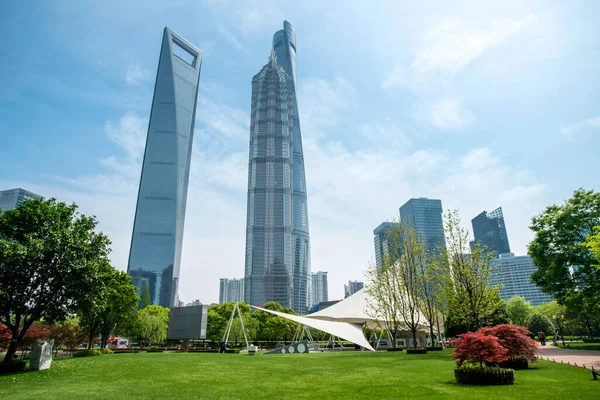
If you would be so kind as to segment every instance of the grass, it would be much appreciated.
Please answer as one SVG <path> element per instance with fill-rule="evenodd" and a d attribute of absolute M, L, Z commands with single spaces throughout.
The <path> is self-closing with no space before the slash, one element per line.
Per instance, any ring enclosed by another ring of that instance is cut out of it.
<path fill-rule="evenodd" d="M 578 350 L 593 350 L 600 351 L 600 343 L 592 343 L 574 342 L 570 343 L 566 342 L 566 346 L 563 346 L 562 342 L 558 342 L 558 346 L 562 348 L 566 348 Z"/>
<path fill-rule="evenodd" d="M 600 381 L 591 381 L 591 373 L 581 368 L 541 361 L 528 370 L 515 371 L 515 385 L 494 387 L 463 386 L 456 383 L 449 350 L 421 355 L 408 355 L 403 352 L 359 352 L 283 355 L 255 355 L 176 353 L 151 353 L 104 355 L 99 357 L 59 359 L 54 362 L 50 370 L 0 376 L 0 398 L 4 400 L 13 399 L 213 399 L 331 399 L 406 398 L 427 397 L 433 399 L 551 399 L 572 399 L 595 398 L 600 390 Z"/>

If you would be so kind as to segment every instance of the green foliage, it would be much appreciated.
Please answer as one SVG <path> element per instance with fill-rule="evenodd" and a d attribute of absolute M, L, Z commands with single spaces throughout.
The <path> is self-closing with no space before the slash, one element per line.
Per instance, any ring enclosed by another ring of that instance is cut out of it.
<path fill-rule="evenodd" d="M 72 350 L 77 348 L 86 341 L 87 336 L 85 331 L 79 324 L 78 319 L 70 319 L 60 323 L 54 323 L 50 329 L 50 337 L 55 340 L 54 348 L 57 349 L 61 346 L 66 346 L 66 348 Z"/>
<path fill-rule="evenodd" d="M 157 346 L 151 346 L 147 348 L 147 352 L 151 353 L 158 352 L 164 352 Z"/>
<path fill-rule="evenodd" d="M 76 351 L 73 355 L 73 357 L 82 357 L 99 356 L 103 354 L 100 350 L 94 349 L 88 349 L 84 350 Z"/>
<path fill-rule="evenodd" d="M 169 317 L 170 309 L 163 307 L 154 305 L 150 305 L 139 311 L 138 312 L 134 329 L 137 334 L 137 336 L 153 343 L 162 343 L 167 337 Z"/>
<path fill-rule="evenodd" d="M 54 199 L 46 200 L 26 200 L 13 210 L 0 211 L 0 294 L 0 322 L 10 329 L 12 337 L 5 359 L 10 360 L 15 352 L 19 342 L 33 323 L 42 319 L 53 321 L 61 320 L 78 309 L 82 302 L 94 296 L 94 289 L 98 282 L 98 276 L 102 266 L 108 263 L 108 258 L 110 241 L 104 234 L 95 232 L 97 222 L 94 217 L 87 217 L 78 213 L 76 204 L 67 205 Z"/>
<path fill-rule="evenodd" d="M 214 305 L 209 308 L 207 327 L 207 338 L 216 342 L 220 342 L 224 338 L 225 331 L 235 304 L 234 302 L 229 302 L 222 305 Z M 250 306 L 243 302 L 239 302 L 238 306 L 241 312 L 244 325 L 249 342 L 256 338 L 258 329 L 259 321 L 251 317 L 251 310 Z M 243 334 L 241 325 L 238 314 L 236 313 L 233 322 L 229 340 L 235 342 L 243 341 Z"/>
<path fill-rule="evenodd" d="M 150 291 L 149 286 L 149 282 L 146 282 L 146 283 L 142 292 L 138 307 L 140 310 L 143 309 L 152 304 L 151 301 Z"/>
<path fill-rule="evenodd" d="M 110 349 L 106 348 L 103 348 L 101 349 L 100 350 L 103 355 L 107 355 L 115 353 Z"/>
<path fill-rule="evenodd" d="M 520 296 L 514 296 L 507 302 L 506 307 L 508 315 L 512 323 L 521 326 L 525 326 L 525 322 L 528 316 L 532 314 L 534 310 L 533 306 L 522 297 Z"/>
<path fill-rule="evenodd" d="M 555 333 L 554 327 L 551 320 L 543 314 L 534 313 L 529 316 L 525 322 L 527 329 L 535 335 L 539 332 L 543 332 L 547 336 L 551 336 Z"/>

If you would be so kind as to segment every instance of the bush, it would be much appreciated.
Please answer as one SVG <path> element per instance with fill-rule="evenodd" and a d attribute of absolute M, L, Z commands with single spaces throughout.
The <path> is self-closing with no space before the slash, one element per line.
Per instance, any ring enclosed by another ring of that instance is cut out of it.
<path fill-rule="evenodd" d="M 93 349 L 90 349 L 86 350 L 77 351 L 72 355 L 75 357 L 83 357 L 98 356 L 102 355 L 102 352 L 99 350 Z"/>
<path fill-rule="evenodd" d="M 23 360 L 11 360 L 7 362 L 0 362 L 0 374 L 5 373 L 9 373 L 20 372 L 24 371 L 26 366 L 26 362 Z"/>
<path fill-rule="evenodd" d="M 526 358 L 520 357 L 516 357 L 512 358 L 512 357 L 507 360 L 499 364 L 499 367 L 504 368 L 516 370 L 528 369 L 528 359 Z"/>
<path fill-rule="evenodd" d="M 539 332 L 543 332 L 547 336 L 552 336 L 554 332 L 554 327 L 552 322 L 547 316 L 538 313 L 534 313 L 529 316 L 526 320 L 526 326 L 530 331 L 536 335 Z"/>
<path fill-rule="evenodd" d="M 480 367 L 472 365 L 464 365 L 458 368 L 455 368 L 455 377 L 458 383 L 464 384 L 483 385 L 512 385 L 514 382 L 514 371 L 511 369 L 504 369 L 496 367 Z"/>
<path fill-rule="evenodd" d="M 104 348 L 100 350 L 102 354 L 112 354 L 114 353 L 111 349 L 105 348 Z"/>
<path fill-rule="evenodd" d="M 464 363 L 477 364 L 482 369 L 485 363 L 500 363 L 508 359 L 508 350 L 501 345 L 495 336 L 487 336 L 480 332 L 473 333 L 469 332 L 458 336 L 461 338 L 450 343 L 456 345 L 452 358 L 457 360 L 457 368 L 460 368 Z"/>
<path fill-rule="evenodd" d="M 427 348 L 407 348 L 406 350 L 406 354 L 426 354 L 427 352 Z"/>
<path fill-rule="evenodd" d="M 500 345 L 508 350 L 508 357 L 513 360 L 516 365 L 522 366 L 524 364 L 520 361 L 514 361 L 519 359 L 524 359 L 526 368 L 527 366 L 527 361 L 536 362 L 537 345 L 535 341 L 529 337 L 530 332 L 525 327 L 508 324 L 503 324 L 492 327 L 481 328 L 479 331 L 485 335 L 491 335 L 497 337 Z"/>
<path fill-rule="evenodd" d="M 162 352 L 164 351 L 157 346 L 151 346 L 147 348 L 147 352 Z"/>

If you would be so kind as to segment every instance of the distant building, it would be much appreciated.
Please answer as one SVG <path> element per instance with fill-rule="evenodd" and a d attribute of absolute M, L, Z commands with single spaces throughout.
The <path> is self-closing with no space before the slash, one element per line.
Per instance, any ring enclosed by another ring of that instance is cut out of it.
<path fill-rule="evenodd" d="M 312 274 L 311 278 L 312 282 L 311 289 L 311 307 L 319 303 L 328 301 L 328 289 L 327 272 L 319 271 Z"/>
<path fill-rule="evenodd" d="M 491 283 L 495 285 L 502 284 L 500 291 L 501 298 L 506 301 L 515 296 L 521 296 L 533 305 L 537 305 L 549 302 L 553 300 L 552 296 L 544 293 L 530 279 L 531 275 L 536 269 L 530 256 L 515 256 L 511 253 L 500 254 L 498 259 L 493 261 L 495 265 L 492 276 Z"/>
<path fill-rule="evenodd" d="M 186 304 L 185 306 L 188 307 L 202 305 L 202 304 L 199 299 L 197 299 L 191 302 Z"/>
<path fill-rule="evenodd" d="M 330 301 L 324 301 L 313 305 L 309 311 L 309 313 L 317 312 L 318 311 L 323 310 L 341 301 L 342 300 L 334 300 Z"/>
<path fill-rule="evenodd" d="M 439 244 L 445 248 L 445 238 L 443 230 L 443 210 L 441 200 L 422 197 L 420 198 L 413 198 L 400 207 L 400 223 L 406 223 L 415 230 L 419 238 L 422 240 L 426 250 L 430 251 L 435 250 Z"/>
<path fill-rule="evenodd" d="M 348 285 L 344 285 L 344 289 L 345 297 L 348 297 L 362 289 L 364 286 L 363 282 L 355 281 L 350 281 L 349 280 Z"/>
<path fill-rule="evenodd" d="M 384 260 L 388 256 L 388 252 L 390 247 L 389 236 L 391 230 L 399 225 L 397 222 L 383 222 L 373 231 L 374 239 L 375 255 L 376 265 L 378 269 L 382 268 Z"/>
<path fill-rule="evenodd" d="M 503 254 L 510 253 L 510 247 L 503 215 L 502 208 L 500 207 L 489 213 L 485 211 L 472 219 L 472 223 L 474 236 L 474 240 L 471 244 L 471 248 L 473 249 L 475 243 L 481 243 L 496 254 Z"/>
<path fill-rule="evenodd" d="M 244 300 L 244 278 L 236 279 L 220 278 L 219 300 L 219 304 L 223 304 L 229 302 L 235 302 Z"/>
<path fill-rule="evenodd" d="M 0 210 L 9 210 L 14 209 L 25 200 L 42 199 L 44 198 L 40 195 L 20 188 L 13 189 L 0 191 Z"/>

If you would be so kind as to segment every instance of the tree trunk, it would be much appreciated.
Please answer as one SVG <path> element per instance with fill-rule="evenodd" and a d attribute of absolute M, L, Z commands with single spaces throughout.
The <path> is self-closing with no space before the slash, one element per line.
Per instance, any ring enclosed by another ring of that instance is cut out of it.
<path fill-rule="evenodd" d="M 412 331 L 413 343 L 413 348 L 415 348 L 416 350 L 417 346 L 416 329 L 412 329 L 414 330 L 410 330 Z"/>
<path fill-rule="evenodd" d="M 14 355 L 16 354 L 18 341 L 17 343 L 18 330 L 17 332 L 13 331 L 11 332 L 12 334 L 11 341 L 7 350 L 7 352 L 3 361 L 4 362 L 6 363 L 13 359 Z"/>
<path fill-rule="evenodd" d="M 430 323 L 430 327 L 429 325 L 430 331 L 431 345 L 432 347 L 436 345 L 435 344 L 433 332 L 433 324 L 431 320 Z"/>

